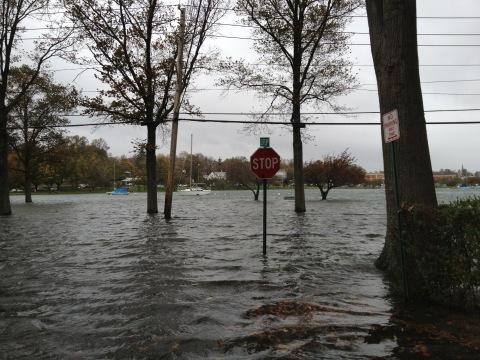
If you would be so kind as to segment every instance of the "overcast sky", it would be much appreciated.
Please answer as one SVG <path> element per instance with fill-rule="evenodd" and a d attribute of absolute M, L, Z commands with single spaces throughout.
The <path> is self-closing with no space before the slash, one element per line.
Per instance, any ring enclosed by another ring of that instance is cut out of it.
<path fill-rule="evenodd" d="M 179 129 L 178 151 L 190 151 L 190 134 L 193 134 L 193 148 L 195 153 L 199 152 L 217 158 L 225 158 L 235 156 L 248 156 L 259 146 L 259 136 L 270 136 L 272 145 L 283 158 L 293 158 L 290 132 L 287 128 L 271 126 L 267 132 L 253 134 L 244 130 L 244 126 L 229 124 L 205 124 L 182 122 Z M 312 126 L 307 129 L 311 139 L 304 143 L 304 161 L 321 158 L 325 154 L 338 153 L 348 148 L 357 159 L 359 164 L 368 170 L 382 170 L 381 141 L 380 128 L 376 126 Z M 445 109 L 480 108 L 480 66 L 464 66 L 436 67 L 422 66 L 420 70 L 425 110 Z M 450 17 L 479 16 L 479 19 L 418 19 L 418 33 L 456 34 L 479 34 L 478 36 L 418 36 L 420 44 L 480 44 L 480 2 L 476 0 L 417 0 L 417 16 Z M 480 170 L 479 143 L 480 125 L 429 125 L 427 128 L 433 169 L 447 168 L 458 169 L 463 165 L 470 170 Z M 192 102 L 205 112 L 242 112 L 261 111 L 264 105 L 257 101 L 254 93 L 246 92 L 224 94 L 220 91 L 191 92 Z M 111 126 L 92 128 L 75 128 L 69 130 L 70 134 L 82 135 L 90 139 L 101 138 L 106 140 L 113 155 L 131 155 L 132 148 L 131 141 L 136 138 L 145 139 L 146 128 L 133 126 Z M 480 64 L 480 47 L 419 47 L 420 65 L 455 65 Z M 376 90 L 374 71 L 372 66 L 355 67 L 362 89 L 339 98 L 337 102 L 355 111 L 378 111 L 378 100 Z M 219 38 L 211 38 L 206 46 L 218 48 L 224 56 L 240 57 L 253 62 L 256 58 L 251 41 Z M 84 90 L 94 90 L 102 87 L 93 77 L 92 71 L 81 73 L 77 71 L 55 71 L 55 78 L 62 83 L 71 83 Z M 455 113 L 426 113 L 426 121 L 447 121 L 476 120 L 480 112 L 461 112 Z M 354 64 L 372 65 L 370 46 L 352 46 L 350 56 Z M 355 117 L 325 116 L 314 119 L 318 121 L 379 121 L 379 115 L 363 115 Z M 220 26 L 219 34 L 237 36 L 249 36 L 248 29 Z M 367 18 L 356 18 L 346 29 L 358 32 L 368 32 Z M 195 86 L 199 88 L 213 88 L 215 79 L 211 77 L 200 77 Z M 169 153 L 169 138 L 158 137 L 159 153 Z M 369 35 L 355 35 L 350 42 L 355 43 L 369 43 Z M 230 12 L 221 22 L 234 23 L 238 20 Z M 64 63 L 54 62 L 51 69 L 75 67 Z M 440 80 L 463 80 L 475 79 L 479 81 L 428 83 Z M 87 119 L 72 118 L 73 123 L 91 122 Z M 460 94 L 477 94 L 473 95 L 440 95 L 437 93 Z M 205 118 L 214 118 L 208 114 Z"/>

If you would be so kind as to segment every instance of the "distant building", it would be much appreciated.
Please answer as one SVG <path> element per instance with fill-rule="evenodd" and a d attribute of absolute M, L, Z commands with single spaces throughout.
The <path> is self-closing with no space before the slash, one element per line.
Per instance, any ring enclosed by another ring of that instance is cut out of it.
<path fill-rule="evenodd" d="M 276 173 L 275 177 L 280 178 L 282 180 L 288 179 L 287 178 L 287 172 L 284 170 L 280 170 Z"/>
<path fill-rule="evenodd" d="M 382 171 L 376 171 L 372 172 L 367 172 L 365 176 L 365 180 L 368 182 L 380 182 L 378 181 L 384 182 L 384 172 Z"/>
<path fill-rule="evenodd" d="M 433 174 L 434 181 L 437 182 L 445 181 L 450 180 L 456 179 L 459 176 L 456 174 Z"/>
<path fill-rule="evenodd" d="M 127 177 L 122 180 L 121 179 L 122 186 L 132 186 L 141 181 L 141 178 L 137 177 Z"/>
<path fill-rule="evenodd" d="M 226 172 L 220 171 L 218 172 L 212 172 L 204 177 L 204 179 L 208 181 L 221 180 L 226 180 L 227 176 Z"/>

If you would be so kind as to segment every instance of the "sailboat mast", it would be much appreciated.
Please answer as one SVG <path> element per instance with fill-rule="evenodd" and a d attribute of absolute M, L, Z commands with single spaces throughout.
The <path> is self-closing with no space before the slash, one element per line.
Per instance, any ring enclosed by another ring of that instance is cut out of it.
<path fill-rule="evenodd" d="M 193 160 L 193 134 L 191 134 L 191 142 L 190 165 L 190 190 L 192 187 L 192 178 Z"/>
<path fill-rule="evenodd" d="M 113 162 L 113 190 L 115 190 L 116 186 L 116 174 L 115 159 Z"/>

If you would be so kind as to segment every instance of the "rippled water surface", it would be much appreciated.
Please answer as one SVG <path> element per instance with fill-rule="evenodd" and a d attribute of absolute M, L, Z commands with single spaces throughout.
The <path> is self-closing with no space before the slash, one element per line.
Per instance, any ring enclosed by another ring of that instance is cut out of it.
<path fill-rule="evenodd" d="M 392 310 L 387 295 L 387 284 L 372 264 L 382 247 L 386 224 L 383 190 L 337 190 L 332 191 L 329 201 L 320 201 L 320 194 L 313 190 L 307 191 L 307 213 L 297 216 L 293 211 L 293 201 L 283 199 L 289 192 L 274 190 L 269 191 L 268 258 L 262 258 L 262 203 L 253 201 L 251 192 L 215 192 L 205 197 L 174 197 L 174 220 L 167 222 L 161 216 L 145 215 L 146 194 L 132 194 L 128 196 L 84 195 L 34 196 L 34 204 L 25 205 L 22 197 L 12 197 L 14 215 L 0 220 L 0 358 L 63 358 L 262 359 L 266 358 L 313 359 L 364 358 L 389 355 L 397 345 L 393 339 L 372 345 L 363 340 L 372 326 L 387 324 Z M 439 199 L 450 200 L 467 193 L 459 190 L 439 191 Z M 163 207 L 163 194 L 159 194 L 159 205 Z"/>

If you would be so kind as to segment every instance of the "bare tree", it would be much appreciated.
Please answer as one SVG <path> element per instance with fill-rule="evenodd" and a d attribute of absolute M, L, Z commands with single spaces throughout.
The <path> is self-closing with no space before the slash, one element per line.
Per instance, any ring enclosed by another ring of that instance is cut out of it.
<path fill-rule="evenodd" d="M 23 24 L 34 16 L 43 17 L 48 11 L 51 0 L 1 0 L 0 5 L 0 215 L 11 215 L 11 208 L 9 196 L 8 173 L 8 153 L 9 133 L 7 126 L 9 115 L 13 108 L 19 103 L 33 83 L 48 60 L 64 52 L 70 44 L 68 40 L 71 34 L 71 30 L 67 30 L 63 27 L 56 24 L 55 31 L 50 30 L 48 36 L 41 40 L 37 41 L 32 51 L 26 50 L 21 38 L 24 31 Z M 12 67 L 20 63 L 29 63 L 33 70 L 30 74 L 18 88 L 18 92 L 11 94 L 8 86 Z"/>
<path fill-rule="evenodd" d="M 416 0 L 366 0 L 370 33 L 371 49 L 375 67 L 381 114 L 398 109 L 400 125 L 400 138 L 396 143 L 399 197 L 401 203 L 412 205 L 417 204 L 427 207 L 435 207 L 437 203 L 428 144 L 419 72 L 416 17 Z M 383 151 L 387 213 L 387 233 L 385 245 L 377 265 L 395 275 L 400 273 L 399 244 L 397 233 L 397 207 L 395 198 L 391 147 L 383 143 Z M 413 281 L 409 281 L 410 285 L 415 286 Z"/>
<path fill-rule="evenodd" d="M 73 22 L 79 27 L 79 36 L 91 54 L 86 58 L 75 57 L 75 61 L 97 66 L 97 76 L 109 89 L 101 91 L 97 97 L 88 99 L 84 104 L 89 114 L 105 116 L 114 121 L 147 126 L 146 164 L 147 174 L 147 213 L 158 213 L 157 196 L 156 161 L 156 134 L 158 126 L 166 123 L 173 110 L 173 101 L 176 83 L 175 72 L 175 60 L 178 49 L 175 43 L 177 28 L 173 7 L 156 0 L 116 0 L 108 1 L 86 0 L 63 0 Z M 220 5 L 224 0 L 189 0 L 187 5 L 187 22 L 185 36 L 186 59 L 181 91 L 184 93 L 197 70 L 202 67 L 210 57 L 200 52 L 207 36 L 224 12 Z M 192 109 L 187 99 L 183 99 L 184 108 Z"/>
<path fill-rule="evenodd" d="M 238 0 L 237 5 L 237 14 L 243 17 L 245 24 L 253 27 L 253 36 L 255 40 L 255 49 L 259 54 L 259 62 L 268 68 L 249 65 L 242 61 L 226 64 L 229 74 L 222 80 L 222 84 L 238 88 L 249 88 L 254 89 L 267 98 L 270 104 L 264 111 L 261 120 L 271 119 L 271 113 L 281 112 L 290 119 L 293 129 L 294 177 L 295 185 L 295 212 L 305 212 L 302 133 L 302 108 L 310 104 L 319 106 L 326 105 L 336 109 L 334 98 L 348 91 L 355 82 L 350 70 L 350 64 L 343 56 L 347 50 L 347 34 L 342 32 L 348 20 L 348 16 L 361 5 L 361 0 L 271 0 L 267 1 L 255 0 Z"/>

